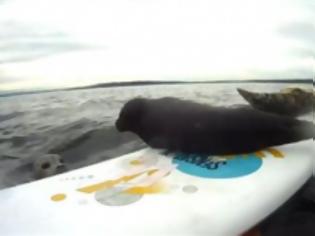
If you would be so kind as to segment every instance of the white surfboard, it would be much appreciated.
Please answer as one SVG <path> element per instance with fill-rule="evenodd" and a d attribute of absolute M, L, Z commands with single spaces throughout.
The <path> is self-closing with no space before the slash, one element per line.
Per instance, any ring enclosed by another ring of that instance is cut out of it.
<path fill-rule="evenodd" d="M 240 235 L 258 223 L 275 210 L 289 198 L 311 177 L 314 165 L 314 159 L 312 155 L 312 141 L 306 141 L 295 144 L 283 146 L 246 155 L 211 157 L 203 159 L 197 156 L 191 155 L 187 157 L 180 154 L 165 156 L 156 150 L 146 149 L 114 159 L 46 179 L 0 191 L 0 235 L 13 236 L 24 235 L 75 235 L 138 236 L 157 235 L 162 236 L 175 235 L 186 236 L 204 235 L 219 236 Z"/>

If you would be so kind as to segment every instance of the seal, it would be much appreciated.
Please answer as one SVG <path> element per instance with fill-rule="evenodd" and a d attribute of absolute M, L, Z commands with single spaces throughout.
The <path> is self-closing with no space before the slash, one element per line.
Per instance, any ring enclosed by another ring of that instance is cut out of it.
<path fill-rule="evenodd" d="M 171 152 L 193 153 L 213 155 L 222 155 L 248 153 L 263 149 L 268 147 L 290 143 L 313 138 L 315 131 L 315 127 L 311 122 L 305 121 L 300 121 L 291 117 L 283 116 L 265 112 L 254 109 L 249 106 L 232 108 L 224 107 L 213 107 L 191 101 L 168 97 L 156 99 L 136 98 L 129 101 L 122 108 L 116 123 L 116 128 L 121 132 L 129 131 L 135 133 L 146 143 L 153 148 L 164 149 Z"/>
<path fill-rule="evenodd" d="M 238 88 L 237 91 L 253 108 L 267 112 L 283 115 L 294 116 L 292 117 L 303 115 L 309 113 L 313 111 L 315 107 L 315 96 L 313 90 L 306 90 L 299 88 L 287 88 L 282 90 L 278 93 L 257 93 Z"/>
<path fill-rule="evenodd" d="M 34 160 L 33 164 L 33 168 L 34 174 L 37 179 L 39 179 L 51 176 L 58 173 L 64 166 L 63 160 L 61 156 L 57 154 L 44 154 L 40 156 L 39 156 Z"/>

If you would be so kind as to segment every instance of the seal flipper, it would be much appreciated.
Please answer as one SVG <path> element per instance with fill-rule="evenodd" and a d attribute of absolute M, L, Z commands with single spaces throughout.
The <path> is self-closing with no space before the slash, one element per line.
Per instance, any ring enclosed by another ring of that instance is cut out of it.
<path fill-rule="evenodd" d="M 281 145 L 283 144 L 297 142 L 313 138 L 314 140 L 315 132 L 315 127 L 313 123 L 312 122 L 304 121 L 297 121 L 289 125 L 284 126 L 282 132 L 278 132 L 273 135 L 273 137 L 270 137 L 274 145 Z"/>
<path fill-rule="evenodd" d="M 304 140 L 313 138 L 314 140 L 315 134 L 315 127 L 313 123 L 312 122 L 304 121 L 299 121 L 299 122 L 296 126 L 292 127 L 292 137 L 294 137 L 298 140 Z"/>

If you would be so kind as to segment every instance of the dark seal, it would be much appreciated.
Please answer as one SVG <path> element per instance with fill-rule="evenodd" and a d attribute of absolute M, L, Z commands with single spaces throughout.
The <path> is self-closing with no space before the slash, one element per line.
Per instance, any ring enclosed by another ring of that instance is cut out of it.
<path fill-rule="evenodd" d="M 267 113 L 247 107 L 230 108 L 222 107 L 214 107 L 185 100 L 169 97 L 155 99 L 136 98 L 129 101 L 123 107 L 116 122 L 116 127 L 120 132 L 129 131 L 136 134 L 151 147 L 161 149 L 165 149 L 172 152 L 195 153 L 200 153 L 211 155 L 219 155 L 247 153 L 259 150 L 268 147 L 290 143 L 312 138 L 315 131 L 314 125 L 310 122 L 297 120 L 293 118 Z"/>

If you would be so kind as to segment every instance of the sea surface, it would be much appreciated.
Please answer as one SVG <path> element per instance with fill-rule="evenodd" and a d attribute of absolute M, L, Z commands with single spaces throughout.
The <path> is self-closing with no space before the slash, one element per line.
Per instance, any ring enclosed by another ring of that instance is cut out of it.
<path fill-rule="evenodd" d="M 82 167 L 116 157 L 145 147 L 144 143 L 135 135 L 128 133 L 118 133 L 113 125 L 123 104 L 130 99 L 138 96 L 152 98 L 171 96 L 188 99 L 217 106 L 229 106 L 247 103 L 236 91 L 237 87 L 259 92 L 278 92 L 281 88 L 292 87 L 312 88 L 312 84 L 262 83 L 235 83 L 231 83 L 221 84 L 193 84 L 171 85 L 155 85 L 131 87 L 98 88 L 82 90 L 63 91 L 4 97 L 0 98 L 0 189 L 35 180 L 32 165 L 33 160 L 47 153 L 56 153 L 62 156 L 66 167 L 65 171 Z M 311 119 L 311 116 L 306 116 L 301 119 Z"/>

